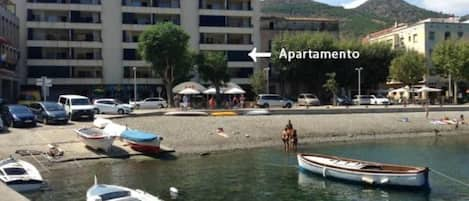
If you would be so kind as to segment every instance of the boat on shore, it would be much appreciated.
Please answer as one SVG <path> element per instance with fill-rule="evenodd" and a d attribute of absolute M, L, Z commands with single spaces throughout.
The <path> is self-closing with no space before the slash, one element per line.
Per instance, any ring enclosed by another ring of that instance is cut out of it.
<path fill-rule="evenodd" d="M 45 184 L 41 175 L 37 168 L 28 162 L 10 157 L 11 158 L 5 159 L 0 161 L 0 177 L 1 181 L 5 183 L 9 187 L 13 189 L 18 192 L 28 192 L 40 190 Z"/>
<path fill-rule="evenodd" d="M 429 188 L 429 169 L 425 167 L 418 167 L 395 165 L 349 159 L 340 157 L 317 154 L 298 154 L 297 156 L 299 167 L 304 170 L 321 175 L 325 178 L 330 178 L 353 182 L 377 186 L 411 187 L 414 188 Z"/>
<path fill-rule="evenodd" d="M 98 184 L 95 176 L 95 184 L 88 189 L 86 196 L 88 201 L 162 201 L 161 199 L 148 193 L 138 189 L 135 190 L 120 186 L 114 185 Z"/>
<path fill-rule="evenodd" d="M 159 153 L 160 151 L 160 144 L 163 139 L 162 137 L 155 134 L 147 133 L 141 131 L 135 130 L 127 130 L 122 133 L 121 138 L 125 140 L 130 146 L 133 150 L 144 153 L 152 154 Z"/>
<path fill-rule="evenodd" d="M 105 152 L 110 152 L 114 141 L 116 136 L 112 136 L 104 134 L 102 129 L 94 128 L 82 128 L 75 130 L 75 131 L 83 143 L 87 146 L 95 150 L 101 150 Z"/>

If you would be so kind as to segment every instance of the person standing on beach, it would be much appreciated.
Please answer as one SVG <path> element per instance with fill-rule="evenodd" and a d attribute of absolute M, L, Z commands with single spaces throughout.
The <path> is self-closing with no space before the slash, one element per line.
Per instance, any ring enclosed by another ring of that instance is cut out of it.
<path fill-rule="evenodd" d="M 298 139 L 298 137 L 296 129 L 294 130 L 293 130 L 290 141 L 291 145 L 290 146 L 292 150 L 297 151 Z"/>
<path fill-rule="evenodd" d="M 175 107 L 178 108 L 180 107 L 180 104 L 181 98 L 179 94 L 176 94 L 173 98 Z"/>
<path fill-rule="evenodd" d="M 425 116 L 427 120 L 429 116 L 429 108 L 428 103 L 425 103 L 425 107 L 424 105 L 425 109 Z"/>
<path fill-rule="evenodd" d="M 243 108 L 244 108 L 245 101 L 245 97 L 242 93 L 239 99 L 240 101 L 240 107 Z"/>
<path fill-rule="evenodd" d="M 282 130 L 281 138 L 284 145 L 284 149 L 286 152 L 290 149 L 289 146 L 289 141 L 288 128 L 284 128 L 283 132 Z"/>

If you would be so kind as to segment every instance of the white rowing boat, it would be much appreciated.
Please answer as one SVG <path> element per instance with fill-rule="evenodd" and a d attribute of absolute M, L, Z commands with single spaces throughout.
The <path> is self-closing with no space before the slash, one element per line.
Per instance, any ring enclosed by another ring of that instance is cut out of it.
<path fill-rule="evenodd" d="M 135 190 L 120 186 L 114 185 L 98 184 L 95 176 L 95 183 L 92 187 L 88 189 L 86 196 L 88 201 L 162 201 L 161 199 L 148 193 L 138 189 Z"/>
<path fill-rule="evenodd" d="M 18 192 L 28 192 L 33 191 L 40 190 L 40 188 L 44 186 L 44 182 L 42 177 L 36 167 L 25 161 L 15 159 L 11 157 L 0 161 L 0 180 L 3 182 L 9 187 L 13 189 Z"/>
<path fill-rule="evenodd" d="M 297 157 L 300 168 L 311 172 L 317 174 L 321 175 L 325 178 L 333 178 L 343 180 L 368 184 L 372 185 L 389 186 L 419 187 L 428 188 L 429 186 L 429 178 L 428 180 L 429 169 L 424 167 L 420 167 L 404 166 L 371 162 L 344 158 L 317 154 L 298 154 Z"/>

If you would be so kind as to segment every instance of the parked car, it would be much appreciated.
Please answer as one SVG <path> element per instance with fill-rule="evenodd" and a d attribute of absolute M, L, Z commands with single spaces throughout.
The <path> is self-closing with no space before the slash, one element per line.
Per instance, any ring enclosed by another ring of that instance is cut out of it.
<path fill-rule="evenodd" d="M 61 104 L 64 108 L 70 120 L 81 119 L 93 120 L 94 118 L 95 108 L 90 102 L 89 98 L 83 96 L 73 95 L 61 95 L 58 100 L 58 104 Z"/>
<path fill-rule="evenodd" d="M 128 114 L 132 112 L 133 111 L 133 107 L 129 104 L 125 104 L 115 99 L 98 99 L 94 101 L 95 111 L 96 114 L 105 113 L 109 113 Z"/>
<path fill-rule="evenodd" d="M 362 95 L 360 96 L 360 100 L 359 102 L 358 95 L 355 95 L 353 101 L 354 104 L 356 105 L 360 104 L 361 105 L 369 105 L 371 104 L 371 100 L 373 98 L 369 95 Z"/>
<path fill-rule="evenodd" d="M 3 106 L 1 115 L 2 119 L 5 124 L 6 125 L 10 127 L 19 127 L 28 126 L 35 127 L 36 125 L 36 118 L 32 111 L 27 107 L 23 105 L 5 105 L 7 106 Z"/>
<path fill-rule="evenodd" d="M 68 123 L 69 118 L 63 106 L 57 103 L 53 102 L 39 102 L 35 103 L 31 103 L 30 108 L 35 115 L 37 120 L 45 124 L 55 123 L 66 124 Z"/>
<path fill-rule="evenodd" d="M 371 97 L 370 104 L 375 105 L 388 105 L 390 104 L 390 100 L 387 98 L 381 95 L 371 95 Z"/>
<path fill-rule="evenodd" d="M 153 98 L 147 98 L 141 101 L 133 102 L 135 101 L 130 101 L 129 103 L 132 107 L 142 109 L 157 109 L 169 107 L 166 100 L 162 98 L 155 97 Z"/>
<path fill-rule="evenodd" d="M 294 102 L 286 98 L 281 97 L 280 95 L 274 94 L 261 94 L 257 96 L 256 101 L 256 105 L 257 105 L 264 108 L 275 107 L 291 108 L 293 106 Z"/>
<path fill-rule="evenodd" d="M 308 93 L 301 93 L 303 94 L 299 94 L 298 99 L 298 105 L 311 106 L 318 106 L 320 105 L 320 101 L 318 97 L 315 95 Z"/>
<path fill-rule="evenodd" d="M 336 101 L 337 105 L 347 106 L 349 105 L 353 105 L 353 102 L 349 97 L 345 96 L 337 96 Z"/>
<path fill-rule="evenodd" d="M 6 129 L 6 128 L 3 122 L 2 118 L 0 118 L 0 132 L 7 130 Z"/>

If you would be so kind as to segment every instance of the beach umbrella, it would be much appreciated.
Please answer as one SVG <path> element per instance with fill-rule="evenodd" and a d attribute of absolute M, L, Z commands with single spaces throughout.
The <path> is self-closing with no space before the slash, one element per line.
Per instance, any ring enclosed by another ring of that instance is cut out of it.
<path fill-rule="evenodd" d="M 184 89 L 178 92 L 178 94 L 188 95 L 199 94 L 200 94 L 200 91 L 197 90 L 192 88 L 188 88 Z"/>
<path fill-rule="evenodd" d="M 230 89 L 226 91 L 225 90 L 225 94 L 243 94 L 247 93 L 243 90 L 239 88 L 232 88 Z"/>
<path fill-rule="evenodd" d="M 442 89 L 432 88 L 425 86 L 423 86 L 423 87 L 417 90 L 417 92 L 440 92 L 442 91 Z"/>
<path fill-rule="evenodd" d="M 203 92 L 203 93 L 208 95 L 212 95 L 216 94 L 216 89 L 213 87 L 208 89 L 204 91 Z M 224 88 L 220 88 L 220 94 L 223 94 Z"/>
<path fill-rule="evenodd" d="M 191 88 L 196 90 L 200 92 L 203 91 L 208 90 L 205 87 L 200 84 L 196 82 L 188 81 L 190 82 L 184 82 L 177 85 L 172 89 L 173 93 L 178 93 L 183 90 L 187 88 Z"/>

